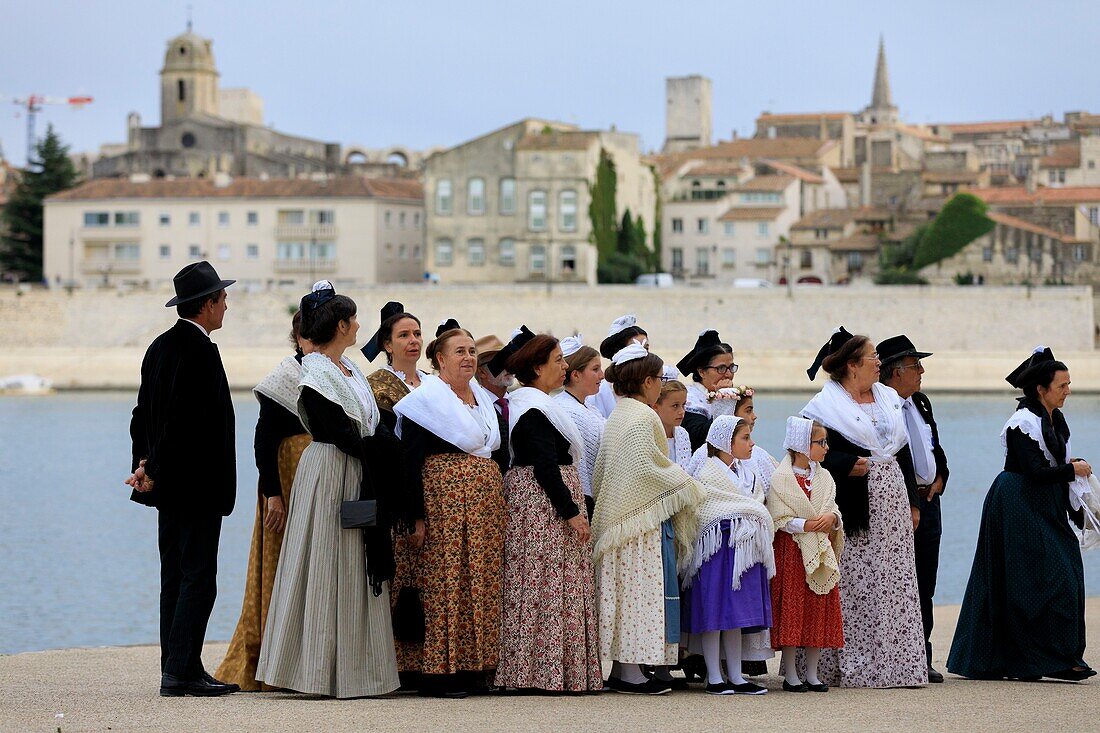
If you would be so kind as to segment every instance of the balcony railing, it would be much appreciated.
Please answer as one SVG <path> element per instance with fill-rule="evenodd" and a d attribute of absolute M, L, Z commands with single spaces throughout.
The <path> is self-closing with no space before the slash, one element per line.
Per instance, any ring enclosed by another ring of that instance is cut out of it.
<path fill-rule="evenodd" d="M 277 273 L 329 273 L 337 271 L 337 260 L 333 258 L 331 259 L 316 259 L 312 260 L 306 259 L 276 259 L 274 263 L 274 268 Z"/>
<path fill-rule="evenodd" d="M 284 224 L 280 223 L 275 226 L 275 235 L 277 239 L 292 239 L 299 240 L 322 239 L 335 239 L 338 235 L 338 230 L 335 224 Z"/>

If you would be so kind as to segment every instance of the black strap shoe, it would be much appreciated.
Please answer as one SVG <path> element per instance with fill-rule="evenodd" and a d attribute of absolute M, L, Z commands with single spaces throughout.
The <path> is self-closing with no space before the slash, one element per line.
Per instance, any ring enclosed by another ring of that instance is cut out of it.
<path fill-rule="evenodd" d="M 927 670 L 928 674 L 928 681 L 931 683 L 944 683 L 944 678 L 942 674 L 929 665 Z"/>
<path fill-rule="evenodd" d="M 805 683 L 808 690 L 812 692 L 823 693 L 827 693 L 829 690 L 829 686 L 825 684 L 821 683 L 815 684 L 807 682 Z"/>
<path fill-rule="evenodd" d="M 187 696 L 210 697 L 226 695 L 235 691 L 231 686 L 223 684 L 212 684 L 202 677 L 191 680 L 182 679 L 164 672 L 161 679 L 160 695 L 166 697 L 180 697 Z"/>
<path fill-rule="evenodd" d="M 788 692 L 803 693 L 809 691 L 809 686 L 804 682 L 797 685 L 792 685 L 784 678 L 782 685 L 783 691 Z"/>

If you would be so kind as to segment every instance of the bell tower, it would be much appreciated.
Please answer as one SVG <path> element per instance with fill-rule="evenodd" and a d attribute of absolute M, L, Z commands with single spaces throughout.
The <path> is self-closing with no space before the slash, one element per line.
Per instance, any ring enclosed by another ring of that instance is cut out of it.
<path fill-rule="evenodd" d="M 168 41 L 164 65 L 160 72 L 161 82 L 161 126 L 183 119 L 199 115 L 219 116 L 218 89 L 218 76 L 212 52 L 212 41 L 201 37 L 191 31 L 189 22 L 187 32 Z"/>

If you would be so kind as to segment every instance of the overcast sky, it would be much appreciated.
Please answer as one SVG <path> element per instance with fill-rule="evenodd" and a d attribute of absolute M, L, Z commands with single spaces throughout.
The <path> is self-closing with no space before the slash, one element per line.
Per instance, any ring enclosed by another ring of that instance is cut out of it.
<path fill-rule="evenodd" d="M 1100 112 L 1100 9 L 1095 0 L 1037 3 L 1033 0 L 890 2 L 757 1 L 679 2 L 605 0 L 350 2 L 273 0 L 221 2 L 192 0 L 195 32 L 212 39 L 222 87 L 247 86 L 264 98 L 266 121 L 283 131 L 334 142 L 372 147 L 453 145 L 526 116 L 553 118 L 595 128 L 611 126 L 640 133 L 645 149 L 659 148 L 664 138 L 664 77 L 700 73 L 713 79 L 713 127 L 716 138 L 749 133 L 759 112 L 858 110 L 869 102 L 879 32 L 885 36 L 892 90 L 904 120 L 916 123 L 1021 118 L 1081 109 Z M 95 150 L 101 143 L 124 141 L 126 113 L 138 110 L 146 126 L 159 124 L 159 71 L 168 39 L 185 30 L 187 0 L 2 1 L 0 7 L 0 143 L 7 158 L 20 165 L 25 157 L 25 118 L 9 98 L 28 94 L 93 95 L 96 102 L 79 112 L 56 106 L 39 115 L 39 135 L 51 121 L 75 151 Z"/>

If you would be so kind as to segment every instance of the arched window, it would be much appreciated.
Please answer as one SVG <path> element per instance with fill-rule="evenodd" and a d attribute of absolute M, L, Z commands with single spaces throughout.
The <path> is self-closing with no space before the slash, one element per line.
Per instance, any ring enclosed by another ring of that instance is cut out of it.
<path fill-rule="evenodd" d="M 544 275 L 546 268 L 546 251 L 544 245 L 531 245 L 529 253 L 529 270 L 531 275 Z"/>
<path fill-rule="evenodd" d="M 559 193 L 559 230 L 566 232 L 572 232 L 577 230 L 577 195 L 575 190 L 564 190 Z"/>
<path fill-rule="evenodd" d="M 450 215 L 452 211 L 453 197 L 452 184 L 449 179 L 442 179 L 437 182 L 436 187 L 436 213 L 443 215 Z"/>
<path fill-rule="evenodd" d="M 511 238 L 502 238 L 499 243 L 498 263 L 502 266 L 515 266 L 515 241 Z"/>
<path fill-rule="evenodd" d="M 500 181 L 500 191 L 499 210 L 501 215 L 513 215 L 516 211 L 516 183 L 514 178 L 502 178 Z"/>
<path fill-rule="evenodd" d="M 568 276 L 576 274 L 577 270 L 577 259 L 576 248 L 572 245 L 566 245 L 561 248 L 560 255 L 560 270 L 563 275 Z"/>
<path fill-rule="evenodd" d="M 547 227 L 547 195 L 545 191 L 539 190 L 529 192 L 528 208 L 529 222 L 529 229 L 532 231 L 544 231 Z"/>
<path fill-rule="evenodd" d="M 449 239 L 441 239 L 436 241 L 435 250 L 435 262 L 436 266 L 449 266 L 453 264 L 453 242 Z"/>
<path fill-rule="evenodd" d="M 467 212 L 471 215 L 481 215 L 485 213 L 485 182 L 483 178 L 472 178 L 468 180 L 467 195 Z"/>
<path fill-rule="evenodd" d="M 480 238 L 468 239 L 467 250 L 467 261 L 470 266 L 481 266 L 485 264 L 485 249 L 484 240 Z"/>
<path fill-rule="evenodd" d="M 177 81 L 178 102 L 183 102 L 186 98 L 186 86 L 185 81 L 181 79 Z"/>

